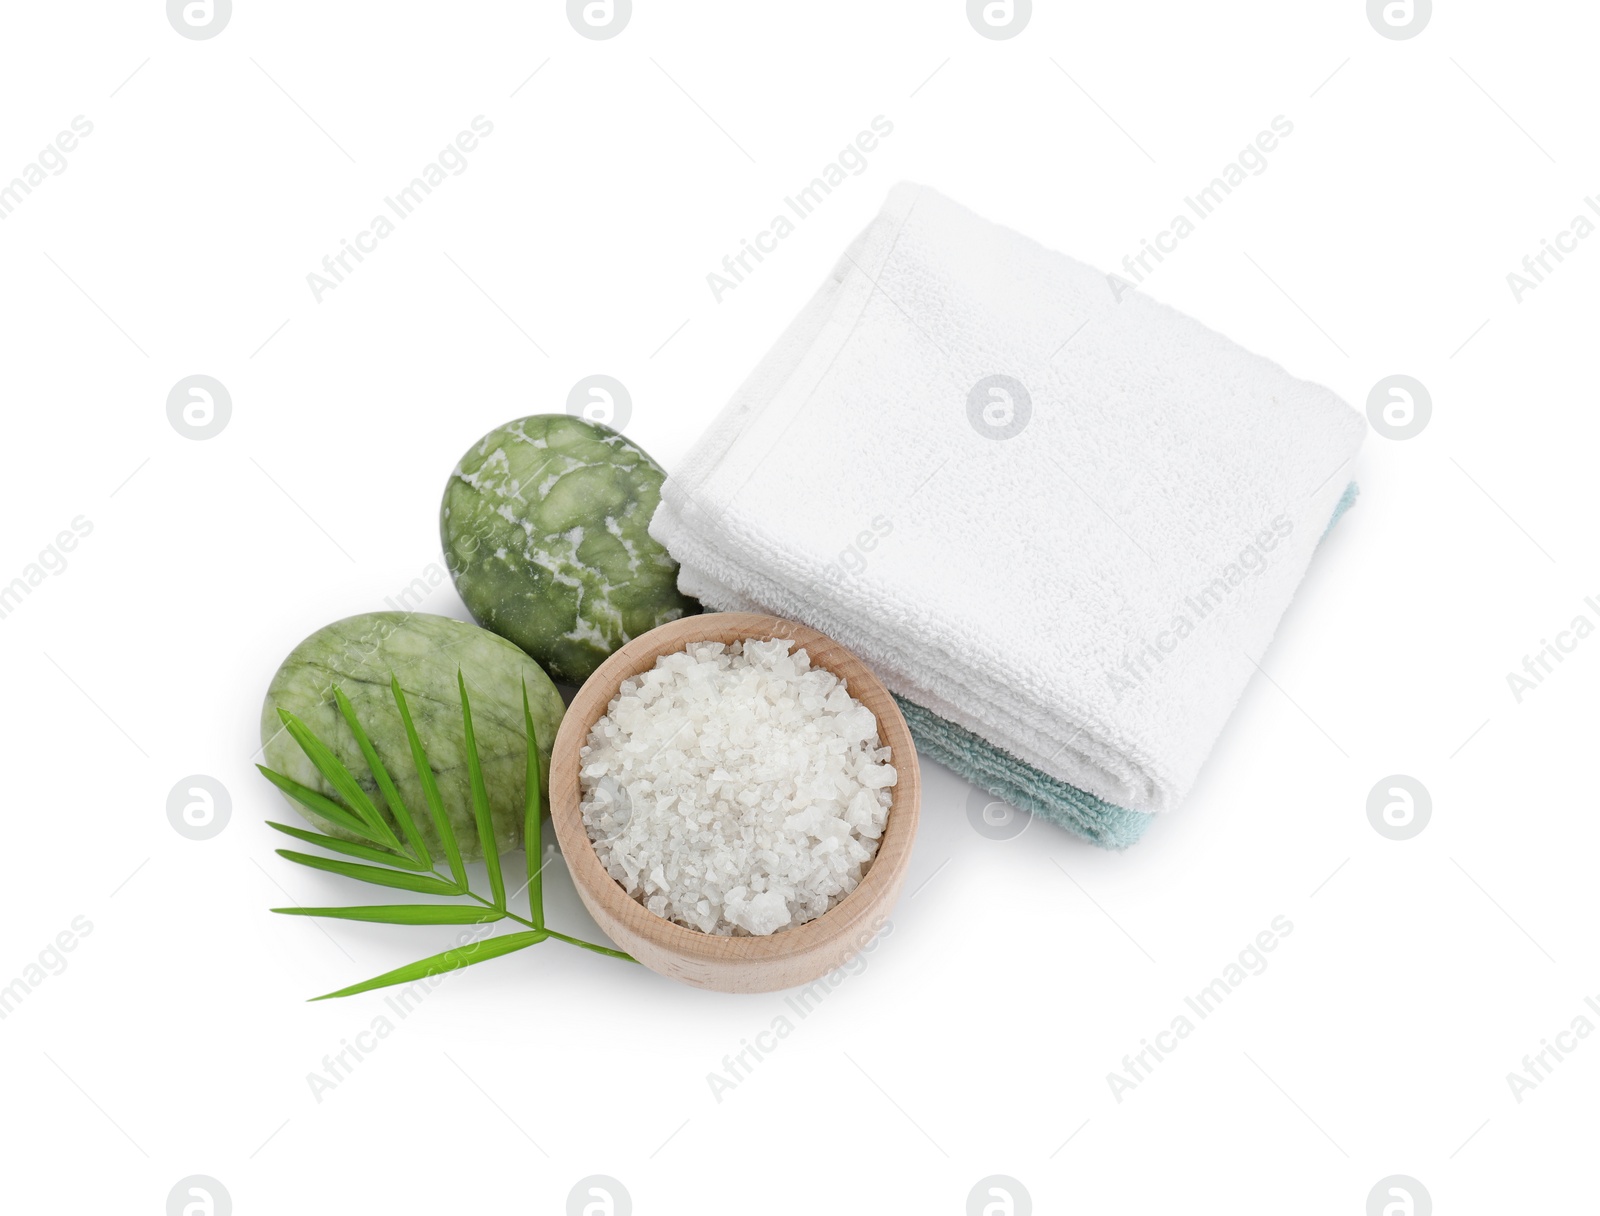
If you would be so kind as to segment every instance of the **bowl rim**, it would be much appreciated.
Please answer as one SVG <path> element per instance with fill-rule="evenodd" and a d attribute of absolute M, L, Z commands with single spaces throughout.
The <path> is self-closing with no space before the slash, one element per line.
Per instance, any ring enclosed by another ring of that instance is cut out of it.
<path fill-rule="evenodd" d="M 587 680 L 565 711 L 552 751 L 549 779 L 550 815 L 570 872 L 587 904 L 591 897 L 626 930 L 674 956 L 706 963 L 775 962 L 837 948 L 840 938 L 857 931 L 863 948 L 877 932 L 903 881 L 920 814 L 920 773 L 911 733 L 891 693 L 865 663 L 848 648 L 809 626 L 765 613 L 703 613 L 678 619 L 634 638 L 607 658 Z M 578 752 L 626 679 L 652 669 L 658 656 L 681 651 L 696 641 L 709 641 L 732 630 L 741 639 L 792 638 L 813 662 L 845 680 L 851 696 L 866 705 L 871 698 L 883 745 L 889 746 L 898 778 L 879 847 L 859 885 L 824 914 L 798 926 L 759 936 L 717 936 L 684 926 L 656 915 L 632 898 L 602 866 L 582 819 Z M 881 914 L 879 923 L 864 924 L 875 912 Z"/>

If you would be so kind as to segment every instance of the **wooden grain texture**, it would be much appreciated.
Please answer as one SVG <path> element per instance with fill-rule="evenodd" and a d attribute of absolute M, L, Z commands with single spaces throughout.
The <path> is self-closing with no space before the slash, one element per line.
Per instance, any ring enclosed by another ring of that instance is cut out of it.
<path fill-rule="evenodd" d="M 584 685 L 567 710 L 555 742 L 549 778 L 551 819 L 581 900 L 602 930 L 643 964 L 668 977 L 695 986 L 729 992 L 767 992 L 809 983 L 841 964 L 867 944 L 882 927 L 903 886 L 920 812 L 920 772 L 911 735 L 896 703 L 875 675 L 851 651 L 809 627 L 776 617 L 749 613 L 716 613 L 683 618 L 634 639 L 611 656 Z M 657 659 L 699 641 L 724 642 L 791 637 L 814 664 L 846 680 L 849 692 L 878 717 L 880 743 L 889 747 L 898 778 L 880 847 L 860 885 L 826 914 L 803 925 L 763 936 L 717 937 L 658 918 L 633 899 L 604 871 L 582 821 L 578 753 L 625 679 L 653 668 Z"/>

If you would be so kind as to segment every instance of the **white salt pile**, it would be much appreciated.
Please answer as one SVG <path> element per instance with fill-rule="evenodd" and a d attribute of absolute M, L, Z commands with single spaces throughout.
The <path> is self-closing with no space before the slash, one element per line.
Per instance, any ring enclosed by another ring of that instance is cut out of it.
<path fill-rule="evenodd" d="M 804 648 L 790 655 L 793 640 L 774 639 L 731 644 L 699 643 L 658 659 L 655 668 L 623 683 L 581 750 L 582 817 L 600 860 L 612 877 L 652 913 L 713 935 L 764 935 L 817 918 L 856 887 L 879 847 L 897 777 L 888 748 L 879 746 L 877 719 L 832 673 L 812 666 Z"/>

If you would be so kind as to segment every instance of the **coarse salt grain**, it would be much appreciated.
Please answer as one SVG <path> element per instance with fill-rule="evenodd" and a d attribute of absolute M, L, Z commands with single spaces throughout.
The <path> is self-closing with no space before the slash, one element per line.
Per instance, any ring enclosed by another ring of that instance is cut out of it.
<path fill-rule="evenodd" d="M 807 652 L 785 639 L 689 645 L 684 651 L 660 657 L 652 670 L 624 681 L 579 752 L 583 820 L 601 863 L 628 894 L 656 915 L 713 935 L 765 935 L 815 919 L 856 888 L 876 853 L 897 778 L 889 748 L 879 746 L 877 719 L 832 672 L 812 667 Z"/>

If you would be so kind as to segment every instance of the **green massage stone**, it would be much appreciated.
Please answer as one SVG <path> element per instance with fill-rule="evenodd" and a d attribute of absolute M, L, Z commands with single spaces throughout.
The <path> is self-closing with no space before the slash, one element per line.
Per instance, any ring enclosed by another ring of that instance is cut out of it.
<path fill-rule="evenodd" d="M 442 550 L 460 596 L 477 622 L 519 645 L 560 682 L 581 685 L 606 658 L 633 637 L 698 610 L 697 603 L 677 592 L 677 565 L 646 529 L 659 501 L 664 472 L 644 451 L 611 428 L 564 414 L 527 416 L 488 433 L 462 457 L 445 488 L 440 517 Z"/>
<path fill-rule="evenodd" d="M 261 722 L 265 766 L 338 800 L 337 796 L 280 722 L 280 707 L 301 719 L 358 780 L 387 818 L 384 799 L 334 698 L 334 687 L 341 687 L 440 867 L 445 861 L 389 682 L 397 676 L 454 833 L 465 857 L 481 857 L 467 765 L 457 671 L 464 677 L 471 702 L 474 730 L 498 846 L 503 851 L 522 847 L 527 754 L 523 701 L 524 681 L 541 757 L 542 793 L 547 797 L 550 753 L 564 710 L 562 699 L 544 671 L 513 644 L 475 625 L 435 615 L 381 612 L 347 618 L 318 630 L 295 647 L 276 672 L 266 695 Z M 347 839 L 354 838 L 294 803 L 290 803 L 321 832 Z"/>

